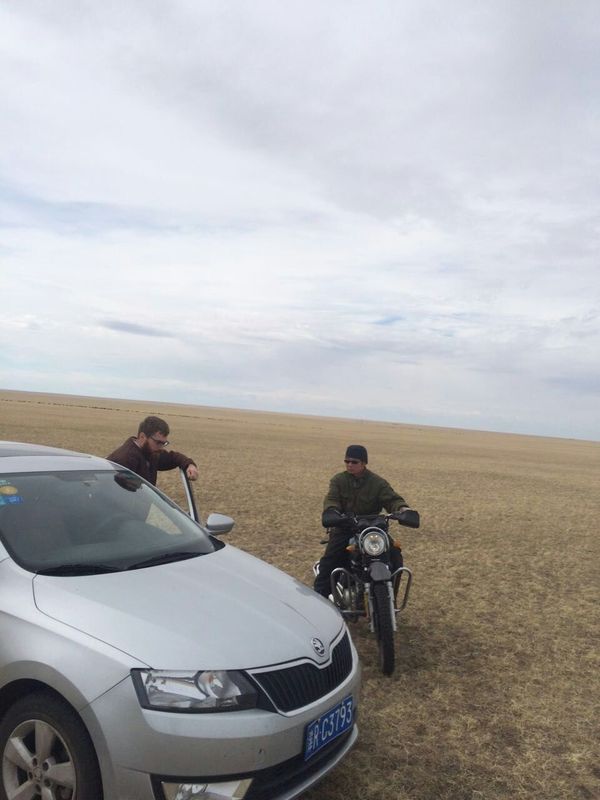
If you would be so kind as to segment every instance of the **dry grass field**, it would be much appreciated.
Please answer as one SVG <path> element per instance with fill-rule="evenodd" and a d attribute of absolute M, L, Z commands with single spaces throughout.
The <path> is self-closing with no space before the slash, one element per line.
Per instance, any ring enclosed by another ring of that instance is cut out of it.
<path fill-rule="evenodd" d="M 569 800 L 600 798 L 598 621 L 600 486 L 600 443 L 380 423 L 78 397 L 0 392 L 0 438 L 45 443 L 104 455 L 136 431 L 139 419 L 154 412 L 170 421 L 172 447 L 195 457 L 203 475 L 197 491 L 201 512 L 221 511 L 234 517 L 237 525 L 227 541 L 280 567 L 306 583 L 311 583 L 311 564 L 321 553 L 320 509 L 329 477 L 341 468 L 344 448 L 350 441 L 366 444 L 374 471 L 384 475 L 423 515 L 420 531 L 400 530 L 405 558 L 415 575 L 411 602 L 402 616 L 397 643 L 397 671 L 388 679 L 377 672 L 376 645 L 363 622 L 350 627 L 365 669 L 360 709 L 360 740 L 351 756 L 305 800 Z M 161 486 L 175 492 L 169 480 Z"/>

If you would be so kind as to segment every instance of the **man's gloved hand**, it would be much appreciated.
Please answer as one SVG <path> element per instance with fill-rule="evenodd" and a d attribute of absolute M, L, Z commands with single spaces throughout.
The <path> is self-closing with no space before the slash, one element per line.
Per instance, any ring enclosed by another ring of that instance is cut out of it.
<path fill-rule="evenodd" d="M 397 520 L 402 525 L 414 528 L 419 528 L 420 524 L 420 517 L 417 511 L 404 506 L 403 508 L 393 514 L 393 518 Z"/>
<path fill-rule="evenodd" d="M 324 528 L 336 527 L 340 525 L 344 520 L 344 515 L 337 508 L 333 507 L 329 507 L 323 511 L 322 516 L 322 524 Z"/>

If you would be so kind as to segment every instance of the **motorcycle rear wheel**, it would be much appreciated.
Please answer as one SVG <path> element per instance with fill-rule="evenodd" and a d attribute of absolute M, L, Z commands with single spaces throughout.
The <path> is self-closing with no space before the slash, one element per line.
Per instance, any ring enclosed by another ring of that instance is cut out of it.
<path fill-rule="evenodd" d="M 387 584 L 377 583 L 372 586 L 374 605 L 374 624 L 378 642 L 380 668 L 384 674 L 389 675 L 393 673 L 395 665 L 394 633 L 390 600 Z"/>

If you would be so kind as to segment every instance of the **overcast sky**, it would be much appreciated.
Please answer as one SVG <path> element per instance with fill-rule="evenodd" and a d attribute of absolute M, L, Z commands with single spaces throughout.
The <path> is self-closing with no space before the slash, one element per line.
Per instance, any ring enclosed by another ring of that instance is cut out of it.
<path fill-rule="evenodd" d="M 317 414 L 600 440 L 600 5 L 597 0 L 394 1 L 196 0 L 0 0 L 0 388 Z"/>

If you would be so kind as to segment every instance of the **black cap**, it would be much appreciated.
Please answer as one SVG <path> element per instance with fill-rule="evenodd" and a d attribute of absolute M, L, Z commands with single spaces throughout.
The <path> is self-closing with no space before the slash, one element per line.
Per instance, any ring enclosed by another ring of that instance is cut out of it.
<path fill-rule="evenodd" d="M 364 463 L 368 463 L 368 455 L 365 446 L 353 444 L 348 446 L 346 451 L 345 458 L 348 459 L 356 459 Z"/>

